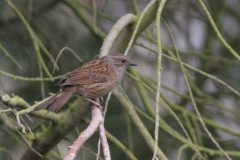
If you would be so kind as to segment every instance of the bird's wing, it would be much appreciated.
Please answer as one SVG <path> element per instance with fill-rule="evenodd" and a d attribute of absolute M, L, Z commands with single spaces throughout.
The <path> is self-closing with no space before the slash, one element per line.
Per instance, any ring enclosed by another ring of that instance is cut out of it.
<path fill-rule="evenodd" d="M 63 78 L 57 83 L 55 85 L 63 86 L 68 85 L 79 85 L 97 83 L 102 83 L 107 82 L 112 79 L 111 78 L 109 75 L 110 72 L 112 72 L 112 70 L 108 65 L 106 61 L 100 61 L 94 60 L 87 63 L 79 68 L 74 70 Z"/>

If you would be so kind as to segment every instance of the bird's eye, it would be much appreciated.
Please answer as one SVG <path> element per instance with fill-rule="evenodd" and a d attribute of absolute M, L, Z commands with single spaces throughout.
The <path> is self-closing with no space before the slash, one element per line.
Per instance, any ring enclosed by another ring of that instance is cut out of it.
<path fill-rule="evenodd" d="M 125 60 L 126 59 L 121 59 L 121 63 L 122 61 L 124 64 Z"/>

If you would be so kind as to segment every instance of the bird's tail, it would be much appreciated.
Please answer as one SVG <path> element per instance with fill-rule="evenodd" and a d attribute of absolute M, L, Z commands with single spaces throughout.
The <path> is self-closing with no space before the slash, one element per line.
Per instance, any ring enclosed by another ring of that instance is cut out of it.
<path fill-rule="evenodd" d="M 60 96 L 53 104 L 49 109 L 49 111 L 56 112 L 60 109 L 63 105 L 70 97 L 73 93 L 73 91 L 64 91 Z"/>
<path fill-rule="evenodd" d="M 40 104 L 36 107 L 33 109 L 36 111 L 46 108 L 48 105 L 52 103 L 61 92 L 60 91 L 54 95 L 42 103 Z"/>
<path fill-rule="evenodd" d="M 60 91 L 54 95 L 44 102 L 40 104 L 35 108 L 33 109 L 36 111 L 40 110 L 47 107 L 49 104 L 54 103 L 53 104 L 49 109 L 49 111 L 51 111 L 55 112 L 59 110 L 62 106 L 69 98 L 73 93 L 72 91 L 62 92 Z M 53 103 L 54 99 L 55 100 L 59 94 L 61 94 L 59 98 Z"/>

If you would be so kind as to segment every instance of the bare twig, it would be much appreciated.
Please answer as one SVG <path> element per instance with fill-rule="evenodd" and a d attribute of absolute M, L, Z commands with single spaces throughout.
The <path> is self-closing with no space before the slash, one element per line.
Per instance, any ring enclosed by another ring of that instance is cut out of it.
<path fill-rule="evenodd" d="M 1 44 L 0 42 L 0 50 L 2 50 L 5 54 L 5 55 L 11 59 L 11 61 L 17 65 L 19 69 L 23 69 L 22 68 L 18 62 L 13 58 Z"/>
<path fill-rule="evenodd" d="M 9 121 L 15 130 L 21 137 L 31 150 L 35 153 L 40 157 L 42 158 L 43 156 L 36 150 L 32 147 L 26 139 L 17 128 L 8 117 L 5 113 L 6 120 L 7 119 Z"/>
<path fill-rule="evenodd" d="M 75 159 L 76 155 L 76 154 L 80 149 L 85 142 L 89 139 L 97 129 L 99 126 L 99 125 L 103 118 L 101 112 L 101 111 L 96 105 L 92 104 L 92 120 L 88 127 L 82 132 L 78 138 L 73 144 L 73 145 L 68 147 L 70 148 L 68 154 L 65 158 L 64 160 L 71 160 Z"/>
<path fill-rule="evenodd" d="M 158 159 L 159 156 L 157 154 L 158 143 L 158 139 L 159 121 L 159 108 L 160 98 L 161 80 L 161 66 L 162 54 L 162 50 L 160 34 L 160 21 L 161 15 L 163 8 L 163 7 L 166 2 L 166 0 L 162 0 L 160 3 L 157 13 L 156 20 L 156 26 L 157 38 L 158 52 L 158 56 L 157 65 L 158 63 L 157 71 L 157 75 L 158 79 L 157 84 L 157 89 L 155 107 L 155 113 L 156 117 L 155 122 L 155 133 L 154 131 L 155 136 L 154 147 L 154 151 L 152 160 Z"/>
<path fill-rule="evenodd" d="M 100 155 L 100 151 L 101 139 L 99 137 L 98 144 L 98 150 L 96 160 L 99 160 Z"/>
<path fill-rule="evenodd" d="M 139 117 L 136 112 L 131 102 L 127 97 L 125 99 L 124 95 L 118 90 L 116 89 L 114 90 L 113 91 L 113 95 L 120 103 L 124 108 L 126 111 L 130 116 L 133 122 L 136 126 L 140 132 L 140 133 L 143 137 L 145 141 L 149 147 L 153 152 L 154 148 L 154 141 L 152 137 Z M 169 160 L 158 146 L 157 153 L 161 160 Z"/>
<path fill-rule="evenodd" d="M 157 0 L 152 0 L 145 8 L 140 15 L 139 19 L 138 20 L 135 28 L 129 43 L 124 53 L 125 57 L 127 55 L 131 48 L 133 44 L 135 39 L 138 32 L 138 30 L 145 14 L 147 13 L 149 9 L 156 1 Z"/>
<path fill-rule="evenodd" d="M 119 19 L 116 23 L 112 28 L 104 41 L 104 42 L 100 50 L 100 57 L 103 56 L 108 55 L 113 45 L 113 44 L 119 35 L 124 29 L 127 25 L 133 24 L 135 21 L 135 15 L 131 14 L 127 14 L 125 15 Z"/>
<path fill-rule="evenodd" d="M 104 126 L 104 124 L 102 121 L 99 126 L 99 133 L 102 145 L 104 157 L 105 160 L 111 160 L 109 146 L 107 140 L 106 134 Z"/>
<path fill-rule="evenodd" d="M 57 63 L 59 59 L 63 52 L 63 51 L 68 50 L 75 56 L 73 57 L 77 57 L 76 58 L 82 65 L 83 61 L 71 48 L 67 47 L 63 47 L 58 54 L 58 55 L 54 63 L 54 68 L 53 69 L 52 74 L 54 74 L 56 67 L 55 66 L 57 66 Z"/>
<path fill-rule="evenodd" d="M 21 119 L 25 124 L 28 128 L 28 129 L 31 134 L 33 138 L 35 138 L 34 134 L 31 129 L 27 123 L 23 118 L 24 117 L 20 116 Z"/>
<path fill-rule="evenodd" d="M 103 121 L 100 125 L 102 124 L 102 126 L 104 126 L 104 121 L 108 106 L 108 104 L 112 94 L 112 92 L 109 92 L 108 96 L 106 100 L 104 110 L 103 117 Z M 98 160 L 100 155 L 100 151 L 101 137 L 101 130 L 102 130 L 99 125 L 99 130 L 100 137 L 98 143 L 98 150 L 97 159 L 95 160 Z M 104 131 L 105 137 L 106 137 L 105 129 L 103 127 Z M 108 148 L 109 150 L 109 147 Z"/>
<path fill-rule="evenodd" d="M 216 146 L 225 156 L 228 160 L 232 160 L 231 159 L 229 156 L 222 148 L 219 144 L 213 137 L 211 133 L 207 128 L 206 125 L 203 120 L 197 106 L 195 101 L 194 98 L 191 87 L 190 88 L 189 79 L 187 76 L 187 73 L 182 61 L 181 62 L 181 58 L 180 56 L 174 39 L 172 34 L 170 34 L 171 36 L 171 38 L 174 44 L 175 51 L 177 55 L 177 56 L 180 66 L 182 72 L 186 83 L 189 94 L 191 98 L 194 109 L 196 113 L 203 128 L 208 135 L 209 137 Z M 204 159 L 200 153 L 200 152 L 196 150 L 196 153 L 203 159 Z"/>

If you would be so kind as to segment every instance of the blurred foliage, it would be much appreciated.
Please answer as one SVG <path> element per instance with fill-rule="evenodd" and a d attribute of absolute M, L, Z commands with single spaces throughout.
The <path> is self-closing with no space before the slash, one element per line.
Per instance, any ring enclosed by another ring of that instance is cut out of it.
<path fill-rule="evenodd" d="M 188 68 L 190 85 L 198 108 L 207 125 L 208 129 L 224 151 L 233 151 L 235 155 L 229 155 L 233 159 L 239 159 L 240 155 L 240 124 L 239 95 L 217 81 L 219 79 L 225 82 L 235 90 L 240 91 L 239 83 L 240 79 L 240 62 L 231 53 L 231 49 L 225 47 L 216 34 L 207 17 L 197 0 L 168 0 L 163 10 L 162 16 L 170 27 L 181 57 L 182 61 L 204 72 L 217 78 L 212 79 L 198 72 L 193 71 Z M 97 27 L 93 31 L 85 21 L 75 14 L 74 10 L 64 0 L 60 1 L 50 0 L 13 0 L 11 1 L 25 18 L 33 31 L 55 60 L 62 48 L 69 47 L 84 62 L 90 61 L 99 53 L 103 40 L 101 31 L 107 35 L 114 24 L 119 18 L 128 13 L 137 14 L 144 9 L 149 2 L 145 0 L 126 1 L 122 0 L 104 0 L 96 1 L 96 22 L 93 17 L 94 13 L 92 0 L 68 0 L 74 2 L 76 8 L 83 13 L 84 18 L 88 20 L 92 28 Z M 34 43 L 26 27 L 5 1 L 0 0 L 0 45 L 4 48 L 0 50 L 0 70 L 17 76 L 34 78 L 41 77 L 40 71 L 42 70 L 42 77 L 49 77 L 43 68 L 39 66 L 39 60 Z M 176 114 L 192 139 L 194 144 L 205 147 L 210 151 L 200 150 L 201 154 L 207 159 L 212 160 L 227 159 L 219 154 L 210 154 L 212 150 L 220 151 L 212 142 L 197 119 L 182 72 L 179 65 L 170 59 L 163 57 L 161 78 L 162 84 L 161 94 L 163 98 Z M 147 49 L 146 46 L 157 51 L 155 21 L 145 30 L 137 40 L 138 44 L 133 47 L 129 55 L 133 62 L 138 64 L 135 73 L 129 71 L 137 80 L 128 75 L 123 78 L 122 86 L 132 103 L 149 116 L 154 118 L 147 108 L 147 104 L 140 93 L 142 89 L 149 104 L 154 110 L 155 102 L 155 93 L 142 86 L 143 82 L 156 92 L 157 76 L 157 54 Z M 108 110 L 105 120 L 105 129 L 131 150 L 139 160 L 151 159 L 153 154 L 137 128 L 131 120 L 128 125 L 126 116 L 128 116 L 116 98 L 112 97 L 110 101 Z M 203 0 L 223 38 L 235 52 L 240 53 L 240 2 L 236 0 Z M 0 74 L 0 93 L 14 93 L 22 98 L 31 105 L 49 96 L 49 92 L 56 93 L 60 87 L 55 87 L 51 81 L 41 82 L 36 82 L 17 80 L 6 75 Z M 4 113 L 0 113 L 0 159 L 19 159 L 28 147 L 14 127 L 21 131 L 12 112 L 7 112 L 8 119 Z M 183 150 L 184 143 L 160 127 L 159 134 L 159 147 L 170 160 L 175 159 L 181 154 L 181 160 L 199 159 L 190 145 Z M 83 64 L 69 50 L 64 50 L 58 62 L 59 69 L 54 72 L 53 77 L 65 74 Z M 163 46 L 163 53 L 171 57 L 176 58 L 174 47 L 170 34 L 165 25 L 161 22 L 161 39 Z M 184 137 L 184 133 L 177 121 L 162 102 L 160 108 L 160 116 L 167 124 Z M 21 116 L 36 134 L 48 126 L 50 122 L 31 116 L 32 122 L 26 115 Z M 114 143 L 109 140 L 112 159 L 128 159 L 124 153 Z M 39 50 L 48 70 L 52 73 L 54 64 L 39 43 Z M 96 134 L 83 145 L 97 154 L 97 148 L 98 134 Z M 73 141 L 77 138 L 78 134 L 77 130 L 82 131 L 88 126 L 84 123 L 80 124 L 66 136 Z M 154 123 L 139 113 L 139 116 L 152 136 L 154 136 Z M 76 159 L 95 159 L 94 155 L 82 148 Z M 59 144 L 63 157 L 67 154 L 69 142 L 63 139 Z M 52 159 L 61 159 L 56 147 L 47 155 Z M 6 52 L 13 57 L 22 68 L 21 70 L 9 57 Z M 0 102 L 0 109 L 7 109 L 6 105 Z M 31 145 L 31 135 L 27 134 L 26 138 Z M 72 98 L 69 103 L 73 102 L 77 98 Z M 60 112 L 67 110 L 65 106 Z M 129 132 L 133 140 L 129 140 Z M 140 44 L 145 44 L 145 49 Z M 140 83 L 140 88 L 136 86 Z M 141 83 L 137 82 L 140 78 Z M 129 126 L 131 131 L 127 130 Z"/>

